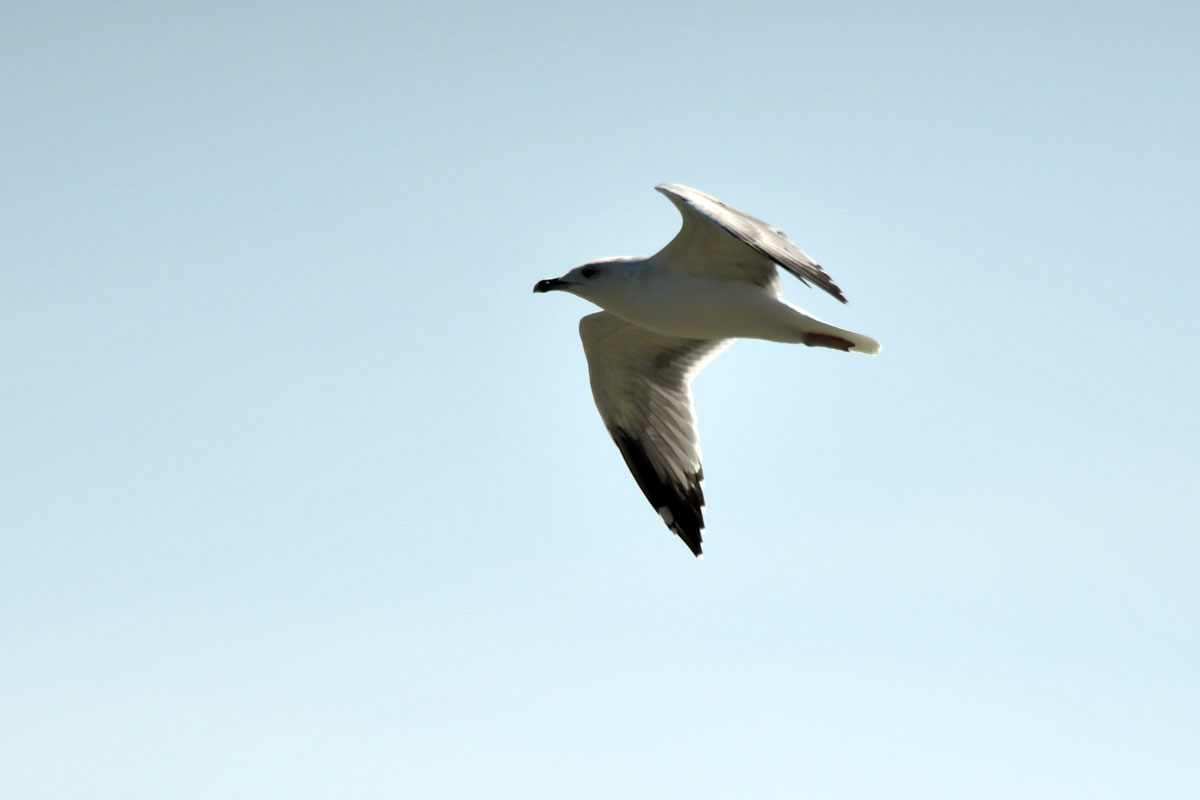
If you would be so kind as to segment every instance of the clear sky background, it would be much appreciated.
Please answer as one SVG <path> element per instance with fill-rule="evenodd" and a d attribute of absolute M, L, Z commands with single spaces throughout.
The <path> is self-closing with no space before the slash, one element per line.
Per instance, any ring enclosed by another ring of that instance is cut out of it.
<path fill-rule="evenodd" d="M 1197 254 L 1200 250 L 1200 14 L 1195 3 L 271 3 L 24 3 L 7 4 L 0 27 L 0 632 L 0 794 L 7 798 L 653 797 L 658 798 L 1192 798 L 1200 796 L 1200 465 Z M 651 186 L 664 180 L 692 185 L 782 227 L 843 286 L 849 307 L 785 277 L 785 296 L 821 317 L 879 338 L 879 358 L 740 341 L 696 379 L 708 494 L 706 559 L 695 561 L 644 500 L 593 409 L 575 322 L 592 308 L 573 296 L 531 294 L 533 283 L 600 256 L 651 254 L 677 231 L 678 214 Z"/>

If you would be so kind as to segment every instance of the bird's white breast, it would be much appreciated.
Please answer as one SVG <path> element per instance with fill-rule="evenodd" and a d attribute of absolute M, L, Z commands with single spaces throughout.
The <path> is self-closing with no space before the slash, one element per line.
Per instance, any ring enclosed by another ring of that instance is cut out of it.
<path fill-rule="evenodd" d="M 606 298 L 605 309 L 633 324 L 661 334 L 698 339 L 717 339 L 746 337 L 778 340 L 784 336 L 792 336 L 786 317 L 790 311 L 772 292 L 748 281 L 713 279 L 660 272 L 642 276 L 640 280 L 631 282 L 619 296 Z"/>

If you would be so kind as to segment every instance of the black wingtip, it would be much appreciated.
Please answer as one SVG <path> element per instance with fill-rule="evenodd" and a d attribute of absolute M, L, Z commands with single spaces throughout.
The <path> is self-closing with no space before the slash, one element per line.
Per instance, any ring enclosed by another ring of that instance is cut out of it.
<path fill-rule="evenodd" d="M 818 286 L 843 304 L 848 304 L 848 301 L 841 289 L 828 275 L 819 265 L 817 268 L 820 272 L 821 279 L 817 281 Z"/>
<path fill-rule="evenodd" d="M 679 525 L 675 524 L 671 524 L 667 526 L 673 533 L 677 535 L 690 550 L 695 557 L 703 558 L 701 528 L 686 529 Z"/>
<path fill-rule="evenodd" d="M 630 470 L 646 498 L 659 514 L 668 528 L 682 540 L 696 557 L 702 557 L 703 507 L 704 503 L 703 492 L 700 483 L 703 478 L 703 472 L 700 468 L 683 483 L 669 481 L 662 477 L 647 455 L 645 449 L 639 440 L 620 428 L 612 428 L 611 434 Z"/>

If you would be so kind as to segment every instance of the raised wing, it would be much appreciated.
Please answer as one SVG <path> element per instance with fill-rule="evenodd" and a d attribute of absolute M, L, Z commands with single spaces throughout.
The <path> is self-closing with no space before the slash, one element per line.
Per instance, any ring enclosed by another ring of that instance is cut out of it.
<path fill-rule="evenodd" d="M 732 340 L 694 340 L 659 335 L 633 325 L 603 310 L 580 319 L 580 333 L 588 363 L 591 387 L 598 411 L 643 493 L 668 526 L 698 557 L 702 551 L 703 510 L 702 472 L 697 423 L 689 384 L 696 373 L 730 344 Z"/>
<path fill-rule="evenodd" d="M 847 298 L 820 265 L 791 242 L 781 230 L 699 191 L 677 184 L 660 184 L 655 189 L 668 197 L 681 213 L 684 222 L 680 231 L 654 258 L 666 269 L 690 274 L 750 280 L 765 287 L 777 280 L 776 263 L 806 284 L 814 284 L 844 303 Z"/>

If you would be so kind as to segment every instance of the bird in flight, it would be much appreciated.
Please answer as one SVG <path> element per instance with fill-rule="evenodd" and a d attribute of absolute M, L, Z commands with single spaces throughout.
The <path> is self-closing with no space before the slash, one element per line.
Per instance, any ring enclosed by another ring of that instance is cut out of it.
<path fill-rule="evenodd" d="M 830 325 L 782 300 L 777 264 L 807 285 L 816 285 L 845 304 L 846 297 L 821 266 L 792 243 L 781 230 L 699 191 L 677 184 L 655 186 L 682 214 L 682 228 L 670 242 L 653 256 L 610 258 L 585 263 L 556 278 L 538 281 L 533 292 L 567 291 L 593 303 L 603 310 L 583 317 L 579 326 L 595 403 L 601 417 L 643 493 L 671 531 L 678 535 L 698 558 L 702 553 L 703 473 L 691 383 L 696 374 L 737 338 L 753 338 L 871 354 L 880 352 L 880 344 L 871 337 Z"/>

